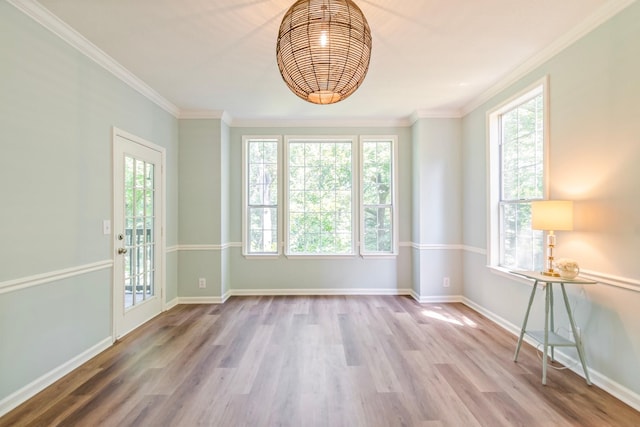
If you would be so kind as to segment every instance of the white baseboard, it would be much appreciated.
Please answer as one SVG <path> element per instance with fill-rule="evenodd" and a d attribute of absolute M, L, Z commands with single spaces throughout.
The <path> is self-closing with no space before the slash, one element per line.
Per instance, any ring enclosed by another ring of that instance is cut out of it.
<path fill-rule="evenodd" d="M 109 336 L 77 356 L 66 362 L 27 385 L 8 396 L 0 401 L 0 417 L 7 413 L 66 375 L 102 352 L 111 346 L 113 341 L 111 336 Z"/>
<path fill-rule="evenodd" d="M 165 302 L 164 311 L 167 311 L 175 307 L 179 303 L 179 299 L 177 297 L 166 303 Z"/>
<path fill-rule="evenodd" d="M 595 370 L 588 368 L 592 383 L 596 385 L 623 402 L 637 410 L 640 411 L 640 395 Z M 515 325 L 465 297 L 463 297 L 461 302 L 484 316 L 514 335 L 519 336 L 521 330 L 520 326 Z M 555 358 L 561 363 L 583 378 L 585 377 L 582 367 L 579 361 L 569 356 L 560 349 L 555 349 Z M 535 347 L 539 346 L 539 343 L 525 335 L 524 340 L 528 343 Z"/>
<path fill-rule="evenodd" d="M 483 315 L 506 330 L 514 335 L 519 336 L 520 331 L 521 327 L 514 324 L 501 317 L 479 305 L 465 297 L 463 297 L 461 302 L 471 308 L 475 311 Z M 531 340 L 525 335 L 525 340 L 531 344 L 535 346 L 535 341 Z"/>
<path fill-rule="evenodd" d="M 220 304 L 224 303 L 223 297 L 177 297 L 177 304 Z"/>
<path fill-rule="evenodd" d="M 422 296 L 418 295 L 415 291 L 411 290 L 410 294 L 417 302 L 421 304 L 436 303 L 457 303 L 462 302 L 464 296 L 458 295 L 436 296 Z"/>
<path fill-rule="evenodd" d="M 460 295 L 438 296 L 419 296 L 413 289 L 401 289 L 389 288 L 385 289 L 373 288 L 356 288 L 352 289 L 336 288 L 327 289 L 324 288 L 320 289 L 236 289 L 228 290 L 222 297 L 179 297 L 166 304 L 166 311 L 178 304 L 220 304 L 226 302 L 229 297 L 236 296 L 327 296 L 353 295 L 355 296 L 378 295 L 401 296 L 410 296 L 420 303 L 456 303 L 463 302 L 464 297 Z"/>
<path fill-rule="evenodd" d="M 363 296 L 368 295 L 411 295 L 411 289 L 369 289 L 365 288 L 345 289 L 341 288 L 327 289 L 320 289 L 234 289 L 227 292 L 227 296 L 306 296 L 321 295 L 326 296 L 337 295 L 359 295 Z"/>
<path fill-rule="evenodd" d="M 327 296 L 332 295 L 413 295 L 413 291 L 409 289 L 369 289 L 360 288 L 356 289 L 238 289 L 228 290 L 225 294 L 220 297 L 178 297 L 166 305 L 166 310 L 178 304 L 221 304 L 225 302 L 232 296 L 304 296 L 323 295 Z"/>

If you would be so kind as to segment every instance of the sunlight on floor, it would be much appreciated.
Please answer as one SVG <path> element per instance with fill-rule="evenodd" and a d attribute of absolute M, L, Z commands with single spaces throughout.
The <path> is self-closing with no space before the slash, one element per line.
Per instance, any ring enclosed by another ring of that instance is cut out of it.
<path fill-rule="evenodd" d="M 450 315 L 436 311 L 442 309 L 439 307 L 434 307 L 434 309 L 425 310 L 421 313 L 427 317 L 460 326 L 466 326 L 476 328 L 477 324 L 467 317 L 463 315 L 461 319 L 454 318 Z"/>

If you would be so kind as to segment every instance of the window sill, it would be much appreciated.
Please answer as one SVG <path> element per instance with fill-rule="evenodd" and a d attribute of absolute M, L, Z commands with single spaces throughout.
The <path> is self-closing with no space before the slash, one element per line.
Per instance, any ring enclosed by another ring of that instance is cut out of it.
<path fill-rule="evenodd" d="M 398 253 L 384 253 L 382 254 L 360 254 L 361 258 L 366 259 L 395 259 L 398 257 Z"/>
<path fill-rule="evenodd" d="M 511 270 L 503 267 L 491 265 L 487 265 L 487 267 L 491 273 L 504 277 L 517 282 L 531 286 L 532 286 L 534 282 L 521 276 L 511 272 Z"/>
<path fill-rule="evenodd" d="M 284 254 L 289 259 L 293 259 L 316 260 L 337 260 L 352 259 L 356 258 L 356 254 L 340 255 L 330 255 L 310 254 L 306 255 L 302 254 L 298 254 L 294 255 L 290 254 Z"/>
<path fill-rule="evenodd" d="M 280 254 L 266 254 L 262 255 L 254 254 L 243 254 L 244 258 L 248 260 L 276 260 L 280 258 Z"/>

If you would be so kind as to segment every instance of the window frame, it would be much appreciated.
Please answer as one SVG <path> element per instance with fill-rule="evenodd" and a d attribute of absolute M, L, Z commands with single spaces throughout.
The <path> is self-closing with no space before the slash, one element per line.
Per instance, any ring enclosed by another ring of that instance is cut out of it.
<path fill-rule="evenodd" d="M 500 211 L 502 207 L 502 176 L 501 141 L 502 137 L 501 122 L 501 116 L 537 96 L 542 94 L 543 116 L 543 126 L 542 195 L 540 199 L 536 198 L 511 201 L 513 203 L 524 203 L 547 198 L 549 181 L 549 143 L 550 127 L 549 76 L 545 75 L 486 113 L 487 137 L 488 191 L 487 239 L 487 261 L 488 267 L 504 272 L 509 271 L 510 267 L 501 265 L 502 230 L 501 215 Z"/>
<path fill-rule="evenodd" d="M 357 136 L 351 135 L 285 135 L 283 149 L 283 166 L 282 170 L 283 194 L 284 199 L 283 208 L 283 250 L 285 257 L 293 259 L 297 258 L 312 259 L 337 259 L 352 258 L 357 256 L 357 242 L 358 234 L 357 230 L 358 218 L 357 200 L 358 184 L 358 151 Z M 291 142 L 326 142 L 329 141 L 336 141 L 347 142 L 351 144 L 351 251 L 347 254 L 307 254 L 291 253 L 289 246 L 290 241 L 289 202 L 289 175 L 290 170 L 289 157 L 289 146 Z"/>
<path fill-rule="evenodd" d="M 359 252 L 363 258 L 383 258 L 396 257 L 398 254 L 399 241 L 397 192 L 398 174 L 397 160 L 398 156 L 398 139 L 396 135 L 361 135 L 359 142 L 359 166 L 358 170 L 359 192 L 359 211 L 360 217 L 358 238 Z M 390 198 L 391 216 L 391 231 L 392 235 L 391 242 L 392 247 L 390 251 L 366 251 L 365 244 L 365 210 L 366 206 L 364 202 L 364 144 L 368 142 L 391 142 L 391 193 Z"/>
<path fill-rule="evenodd" d="M 282 137 L 279 135 L 251 135 L 242 137 L 242 253 L 246 258 L 267 259 L 271 258 L 273 259 L 278 258 L 282 253 L 283 241 L 282 196 L 282 153 Z M 277 225 L 278 229 L 276 234 L 277 238 L 276 248 L 276 252 L 250 252 L 249 235 L 250 226 L 249 223 L 249 177 L 248 178 L 249 170 L 248 164 L 249 156 L 249 151 L 248 147 L 251 142 L 262 140 L 275 140 L 277 144 L 277 174 L 278 178 L 277 191 L 278 192 L 276 210 L 278 216 Z"/>
<path fill-rule="evenodd" d="M 276 259 L 285 254 L 286 258 L 321 259 L 340 259 L 360 257 L 365 258 L 394 258 L 398 256 L 399 250 L 398 168 L 398 135 L 318 135 L 242 135 L 242 255 L 248 259 Z M 289 248 L 289 143 L 297 141 L 319 142 L 324 141 L 347 141 L 351 146 L 351 249 L 350 254 L 291 254 Z M 277 167 L 278 181 L 277 211 L 278 215 L 277 252 L 262 253 L 250 252 L 249 231 L 249 179 L 248 148 L 250 141 L 275 140 L 278 145 L 278 160 Z M 392 182 L 390 202 L 392 219 L 391 218 L 392 247 L 390 252 L 366 251 L 364 245 L 364 214 L 365 206 L 364 202 L 363 161 L 364 145 L 368 142 L 391 142 L 391 178 Z"/>

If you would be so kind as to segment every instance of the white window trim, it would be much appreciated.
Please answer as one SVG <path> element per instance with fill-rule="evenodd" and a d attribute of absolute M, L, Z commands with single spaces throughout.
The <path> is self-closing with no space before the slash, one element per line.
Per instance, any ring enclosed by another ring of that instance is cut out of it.
<path fill-rule="evenodd" d="M 509 272 L 506 268 L 499 265 L 500 230 L 499 217 L 500 189 L 500 162 L 499 147 L 496 143 L 500 137 L 498 116 L 520 104 L 534 96 L 533 92 L 539 88 L 543 96 L 544 114 L 543 149 L 544 153 L 543 160 L 544 164 L 543 179 L 543 198 L 547 198 L 548 193 L 549 173 L 549 143 L 550 127 L 549 76 L 545 75 L 505 101 L 495 108 L 486 112 L 487 133 L 486 138 L 486 156 L 488 169 L 487 178 L 487 266 L 499 272 Z"/>
<path fill-rule="evenodd" d="M 349 259 L 360 257 L 366 259 L 395 259 L 399 253 L 399 220 L 398 197 L 398 135 L 284 135 L 242 135 L 242 142 L 242 254 L 247 259 L 274 260 L 283 255 L 291 259 L 304 259 L 308 260 L 317 259 L 327 260 L 334 259 Z M 323 141 L 332 140 L 351 142 L 352 152 L 352 186 L 351 190 L 352 208 L 352 246 L 351 253 L 343 255 L 337 254 L 288 254 L 289 228 L 288 210 L 289 206 L 288 194 L 289 178 L 289 154 L 288 143 L 295 140 L 308 141 Z M 278 188 L 277 206 L 278 218 L 278 253 L 248 253 L 248 187 L 248 152 L 247 148 L 250 140 L 271 139 L 277 140 L 278 146 Z M 392 193 L 391 197 L 392 205 L 392 251 L 387 253 L 365 252 L 363 247 L 364 233 L 363 213 L 364 205 L 363 193 L 362 152 L 363 143 L 371 141 L 390 141 L 392 145 Z"/>
<path fill-rule="evenodd" d="M 249 259 L 277 259 L 282 254 L 283 240 L 283 233 L 282 228 L 283 220 L 282 216 L 283 211 L 282 206 L 283 195 L 282 194 L 283 186 L 281 177 L 282 175 L 282 137 L 279 135 L 251 135 L 242 137 L 242 250 L 243 256 Z M 277 253 L 250 253 L 248 249 L 248 229 L 249 231 L 248 219 L 248 142 L 262 139 L 273 139 L 277 140 L 278 148 L 277 164 L 278 170 L 278 184 L 277 188 L 278 194 L 277 200 L 278 230 L 277 237 L 278 241 L 277 248 Z"/>
<path fill-rule="evenodd" d="M 359 164 L 358 159 L 359 148 L 357 143 L 358 139 L 356 135 L 285 135 L 284 139 L 283 156 L 283 172 L 282 176 L 283 188 L 282 194 L 284 198 L 283 209 L 283 217 L 284 224 L 283 228 L 284 236 L 283 243 L 285 256 L 290 259 L 338 259 L 353 258 L 357 256 L 357 247 L 358 231 L 357 233 L 358 216 L 357 195 L 359 190 L 357 187 L 358 182 L 357 177 L 359 173 Z M 351 206 L 352 212 L 351 226 L 352 230 L 352 242 L 351 253 L 347 254 L 291 254 L 288 250 L 288 243 L 290 238 L 289 231 L 289 199 L 288 195 L 289 183 L 289 143 L 292 141 L 302 141 L 319 142 L 328 140 L 337 141 L 343 141 L 351 143 L 352 151 L 352 174 L 351 198 L 352 202 Z"/>
<path fill-rule="evenodd" d="M 364 258 L 394 258 L 398 256 L 399 250 L 398 208 L 397 199 L 398 173 L 397 161 L 398 157 L 398 139 L 396 135 L 361 135 L 359 143 L 359 166 L 358 170 L 359 194 L 359 215 L 360 219 L 359 224 L 358 243 L 360 256 Z M 364 249 L 364 234 L 365 230 L 364 219 L 364 177 L 362 172 L 363 158 L 363 146 L 365 142 L 371 142 L 374 141 L 390 141 L 392 144 L 392 157 L 391 161 L 392 175 L 391 201 L 392 209 L 392 248 L 391 252 L 366 252 Z"/>

